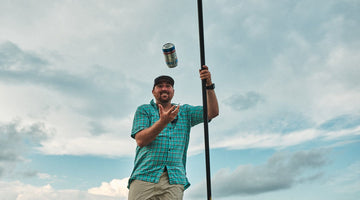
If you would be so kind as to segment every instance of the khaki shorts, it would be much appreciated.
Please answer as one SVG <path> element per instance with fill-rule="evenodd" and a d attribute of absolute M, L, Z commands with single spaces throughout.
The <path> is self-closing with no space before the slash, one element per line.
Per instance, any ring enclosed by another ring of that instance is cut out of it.
<path fill-rule="evenodd" d="M 169 184 L 168 174 L 166 171 L 161 175 L 159 183 L 154 183 L 137 180 L 133 181 L 130 186 L 128 200 L 182 200 L 183 198 L 184 186 L 179 184 L 173 185 Z"/>

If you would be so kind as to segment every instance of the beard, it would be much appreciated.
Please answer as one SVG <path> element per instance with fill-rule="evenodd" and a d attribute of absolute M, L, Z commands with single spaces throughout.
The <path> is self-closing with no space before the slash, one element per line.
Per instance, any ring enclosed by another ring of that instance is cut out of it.
<path fill-rule="evenodd" d="M 162 103 L 169 103 L 171 100 L 170 94 L 167 92 L 164 92 L 160 93 L 159 101 Z"/>
<path fill-rule="evenodd" d="M 170 99 L 160 99 L 160 103 L 165 104 L 165 103 L 169 103 L 170 101 Z"/>

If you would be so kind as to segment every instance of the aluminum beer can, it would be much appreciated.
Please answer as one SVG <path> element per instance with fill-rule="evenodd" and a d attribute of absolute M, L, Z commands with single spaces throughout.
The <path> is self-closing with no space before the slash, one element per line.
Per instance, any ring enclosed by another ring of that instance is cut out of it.
<path fill-rule="evenodd" d="M 163 45 L 162 49 L 165 57 L 165 61 L 166 63 L 169 68 L 173 68 L 177 66 L 178 60 L 177 58 L 174 44 L 170 43 L 167 43 Z"/>

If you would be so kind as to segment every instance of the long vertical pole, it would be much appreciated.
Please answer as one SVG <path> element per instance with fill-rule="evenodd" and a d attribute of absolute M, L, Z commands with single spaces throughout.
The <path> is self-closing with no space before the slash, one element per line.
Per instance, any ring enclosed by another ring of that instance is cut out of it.
<path fill-rule="evenodd" d="M 207 103 L 206 84 L 206 80 L 202 80 L 202 89 L 203 107 L 204 131 L 205 153 L 206 172 L 207 188 L 207 199 L 210 200 L 212 199 L 211 194 L 211 184 L 210 163 L 209 147 L 208 126 L 208 116 Z M 203 65 L 205 65 L 205 54 L 204 41 L 203 20 L 202 0 L 198 0 L 198 15 L 199 33 L 200 55 L 201 65 L 201 69 L 203 69 Z"/>

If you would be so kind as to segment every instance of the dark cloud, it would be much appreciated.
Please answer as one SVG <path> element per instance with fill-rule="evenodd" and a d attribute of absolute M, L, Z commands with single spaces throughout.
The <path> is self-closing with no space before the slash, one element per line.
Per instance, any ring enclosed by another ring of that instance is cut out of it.
<path fill-rule="evenodd" d="M 261 95 L 255 92 L 251 91 L 244 94 L 235 94 L 225 100 L 224 103 L 229 106 L 235 109 L 240 111 L 243 110 L 247 110 L 254 107 L 258 104 L 265 101 L 264 100 L 265 98 Z"/>
<path fill-rule="evenodd" d="M 35 147 L 40 145 L 41 141 L 45 140 L 51 136 L 51 131 L 45 128 L 44 124 L 40 123 L 36 123 L 24 126 L 22 125 L 20 120 L 16 120 L 5 124 L 0 122 L 0 177 L 10 174 L 14 170 L 17 163 L 24 161 L 25 156 L 31 149 L 31 147 Z"/>
<path fill-rule="evenodd" d="M 224 197 L 228 196 L 245 195 L 254 195 L 262 193 L 290 188 L 297 184 L 316 180 L 320 178 L 322 174 L 320 170 L 328 161 L 326 156 L 328 151 L 322 150 L 311 150 L 309 151 L 301 151 L 293 153 L 288 153 L 280 152 L 276 153 L 263 165 L 256 166 L 250 165 L 242 165 L 233 171 L 226 169 L 219 170 L 212 179 L 213 191 L 214 196 Z M 195 188 L 190 191 L 192 197 L 200 197 L 205 189 L 205 183 L 193 187 Z"/>
<path fill-rule="evenodd" d="M 53 69 L 50 68 L 51 64 L 47 59 L 21 49 L 15 44 L 10 42 L 0 43 L 0 81 L 8 83 L 19 84 L 30 84 L 39 85 L 61 93 L 76 99 L 81 99 L 84 105 L 76 106 L 69 105 L 72 109 L 95 118 L 107 116 L 114 116 L 121 117 L 124 113 L 128 113 L 132 107 L 129 106 L 132 101 L 130 93 L 132 91 L 127 87 L 127 82 L 131 82 L 124 75 L 111 72 L 98 65 L 91 66 L 89 71 L 79 74 L 74 74 L 63 70 Z M 138 83 L 134 80 L 132 84 Z"/>

